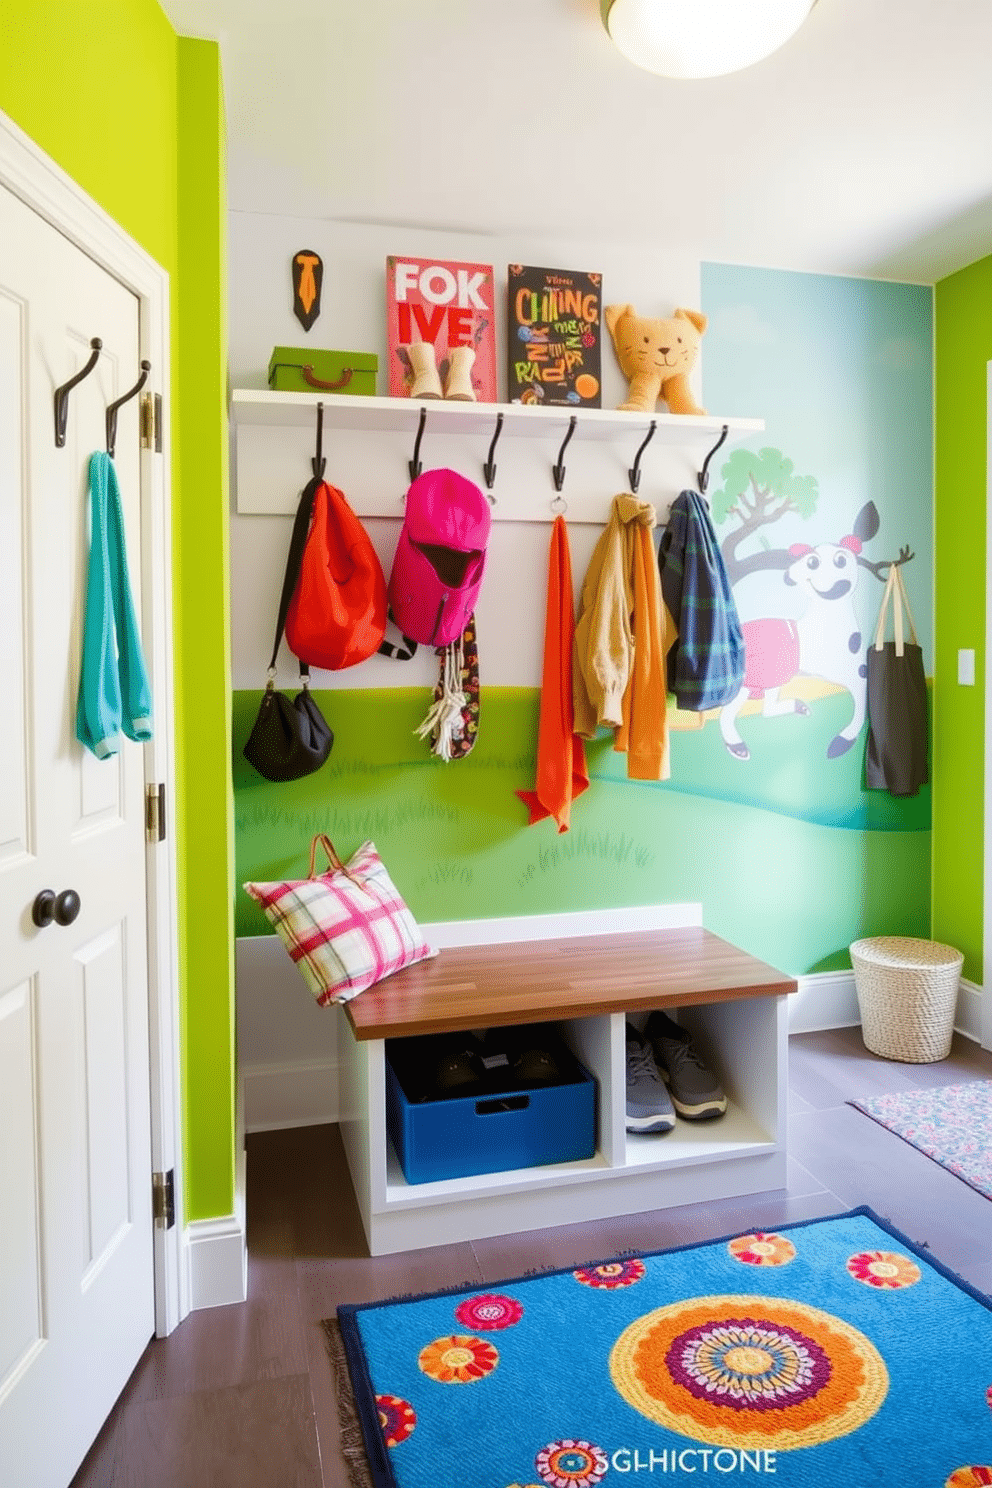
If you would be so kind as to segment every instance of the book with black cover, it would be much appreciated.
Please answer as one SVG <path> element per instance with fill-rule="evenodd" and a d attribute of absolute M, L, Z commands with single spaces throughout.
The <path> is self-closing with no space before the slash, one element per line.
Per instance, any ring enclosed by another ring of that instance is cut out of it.
<path fill-rule="evenodd" d="M 602 274 L 510 264 L 507 271 L 508 335 L 508 402 L 554 406 L 601 407 L 601 340 Z"/>

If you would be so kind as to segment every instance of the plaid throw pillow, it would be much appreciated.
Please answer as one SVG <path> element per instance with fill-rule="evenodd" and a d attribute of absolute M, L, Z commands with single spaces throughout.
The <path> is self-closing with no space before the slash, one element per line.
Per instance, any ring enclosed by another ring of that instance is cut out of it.
<path fill-rule="evenodd" d="M 305 880 L 244 884 L 245 890 L 260 906 L 303 975 L 318 1004 L 346 1002 L 365 989 L 402 968 L 436 954 L 427 943 L 371 842 L 364 843 L 344 865 L 327 837 L 322 834 L 311 843 L 310 875 Z M 330 872 L 314 875 L 316 847 L 321 845 L 331 864 Z"/>

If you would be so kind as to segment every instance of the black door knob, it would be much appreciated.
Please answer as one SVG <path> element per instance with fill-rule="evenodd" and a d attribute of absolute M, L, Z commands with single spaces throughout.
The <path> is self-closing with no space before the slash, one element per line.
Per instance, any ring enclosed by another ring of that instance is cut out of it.
<path fill-rule="evenodd" d="M 74 889 L 66 889 L 57 896 L 54 906 L 54 919 L 60 926 L 67 926 L 73 923 L 80 911 L 81 903 L 80 897 Z"/>
<path fill-rule="evenodd" d="M 56 893 L 50 889 L 45 889 L 38 893 L 32 905 L 32 921 L 37 928 L 44 928 L 53 922 L 55 912 Z"/>

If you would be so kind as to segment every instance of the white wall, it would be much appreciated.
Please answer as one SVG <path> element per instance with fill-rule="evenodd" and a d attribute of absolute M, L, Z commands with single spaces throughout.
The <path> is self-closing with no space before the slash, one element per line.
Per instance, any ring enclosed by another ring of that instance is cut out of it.
<path fill-rule="evenodd" d="M 379 354 L 378 394 L 387 394 L 385 262 L 388 253 L 493 263 L 497 292 L 497 362 L 501 390 L 505 360 L 505 273 L 509 261 L 603 272 L 603 303 L 629 302 L 646 315 L 667 316 L 678 305 L 699 306 L 699 262 L 597 243 L 564 244 L 540 235 L 527 240 L 233 213 L 230 244 L 230 359 L 232 388 L 266 388 L 270 353 L 276 344 L 369 351 Z M 542 440 L 503 438 L 497 449 L 494 521 L 477 618 L 482 685 L 540 685 L 548 549 L 555 491 L 549 471 L 558 451 L 541 447 Z M 235 504 L 231 532 L 233 672 L 235 688 L 257 688 L 264 683 L 290 526 L 289 516 L 238 515 Z M 396 520 L 368 519 L 366 524 L 388 577 L 402 513 L 413 441 L 394 435 L 367 436 L 325 431 L 326 474 L 361 514 L 363 492 L 395 492 Z M 565 454 L 565 487 L 574 583 L 578 591 L 600 526 L 616 493 L 630 488 L 627 473 L 638 447 L 575 439 Z M 678 491 L 692 485 L 709 443 L 709 435 L 693 450 L 653 442 L 644 455 L 639 496 L 654 503 L 661 517 Z M 314 673 L 316 687 L 434 686 L 437 662 L 424 652 L 407 665 L 376 658 L 344 673 Z M 292 314 L 291 259 L 302 247 L 314 250 L 324 261 L 322 313 L 308 334 Z M 424 466 L 449 465 L 480 484 L 489 442 L 432 436 L 429 422 L 420 453 Z M 280 429 L 286 452 L 284 487 L 273 496 L 289 510 L 310 474 L 313 434 Z M 606 333 L 602 353 L 603 407 L 616 408 L 627 389 Z M 547 521 L 503 521 L 498 502 L 512 490 L 515 505 L 526 498 Z M 693 388 L 699 398 L 705 340 Z M 291 658 L 283 652 L 284 674 L 292 675 Z"/>
<path fill-rule="evenodd" d="M 497 364 L 501 391 L 505 391 L 505 271 L 509 261 L 604 273 L 603 303 L 630 303 L 647 316 L 668 316 L 678 305 L 699 306 L 699 262 L 594 243 L 564 245 L 539 234 L 525 240 L 234 213 L 230 220 L 230 359 L 232 388 L 266 389 L 268 360 L 275 344 L 378 352 L 378 394 L 386 395 L 385 259 L 388 253 L 493 263 L 497 292 Z M 238 1044 L 248 1129 L 338 1119 L 338 1036 L 345 1036 L 340 1009 L 317 1009 L 276 937 L 240 939 L 237 952 Z M 553 485 L 550 469 L 558 450 L 542 448 L 540 439 L 502 439 L 497 449 L 494 520 L 477 620 L 481 685 L 540 686 Z M 239 515 L 235 480 L 231 529 L 232 643 L 234 688 L 260 688 L 265 681 L 295 500 L 310 474 L 313 434 L 280 428 L 286 459 L 272 503 L 285 515 Z M 326 474 L 361 514 L 364 494 L 395 492 L 396 517 L 365 520 L 388 577 L 400 524 L 413 442 L 390 434 L 369 437 L 325 429 Z M 565 489 L 574 584 L 577 593 L 613 496 L 626 489 L 637 445 L 574 439 L 565 454 Z M 680 490 L 694 484 L 711 440 L 709 435 L 693 450 L 654 441 L 644 454 L 639 495 L 663 513 Z M 423 646 L 411 663 L 375 658 L 343 673 L 313 672 L 316 687 L 424 686 L 425 697 L 437 678 L 437 660 Z M 291 258 L 304 247 L 320 254 L 324 264 L 322 313 L 308 334 L 292 314 Z M 488 443 L 431 435 L 429 422 L 420 454 L 425 466 L 449 465 L 481 484 Z M 602 350 L 603 407 L 616 408 L 627 390 L 606 334 Z M 529 499 L 545 521 L 502 520 L 498 501 L 512 490 L 514 503 Z M 279 680 L 288 685 L 296 666 L 284 646 Z M 701 365 L 692 378 L 697 399 L 701 396 Z"/>
<path fill-rule="evenodd" d="M 230 216 L 230 368 L 233 387 L 266 388 L 268 360 L 274 345 L 306 345 L 376 352 L 381 360 L 377 392 L 386 395 L 385 259 L 389 253 L 493 263 L 497 294 L 497 365 L 502 370 L 505 360 L 505 271 L 509 261 L 603 272 L 603 303 L 630 302 L 645 315 L 666 316 L 678 305 L 699 306 L 699 260 L 596 242 L 566 243 L 539 234 L 525 240 L 402 227 L 359 224 L 234 212 Z M 307 333 L 292 313 L 291 259 L 303 247 L 321 254 L 324 270 L 321 316 Z M 626 385 L 607 346 L 603 348 L 603 407 L 616 406 Z"/>
<path fill-rule="evenodd" d="M 278 936 L 239 937 L 236 949 L 238 1064 L 246 1131 L 338 1121 L 339 1114 L 339 1038 L 351 1036 L 343 1026 L 344 1011 L 338 1006 L 318 1007 Z"/>

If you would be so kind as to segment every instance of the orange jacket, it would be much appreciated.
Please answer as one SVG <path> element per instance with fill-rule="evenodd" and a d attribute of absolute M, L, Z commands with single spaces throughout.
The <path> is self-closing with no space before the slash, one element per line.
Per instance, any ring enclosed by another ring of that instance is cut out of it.
<path fill-rule="evenodd" d="M 516 795 L 530 807 L 529 825 L 553 815 L 561 834 L 569 829 L 571 804 L 589 785 L 583 741 L 573 732 L 573 692 L 572 669 L 574 628 L 574 602 L 567 532 L 563 517 L 558 516 L 554 522 L 551 541 L 535 791 L 517 791 Z"/>

